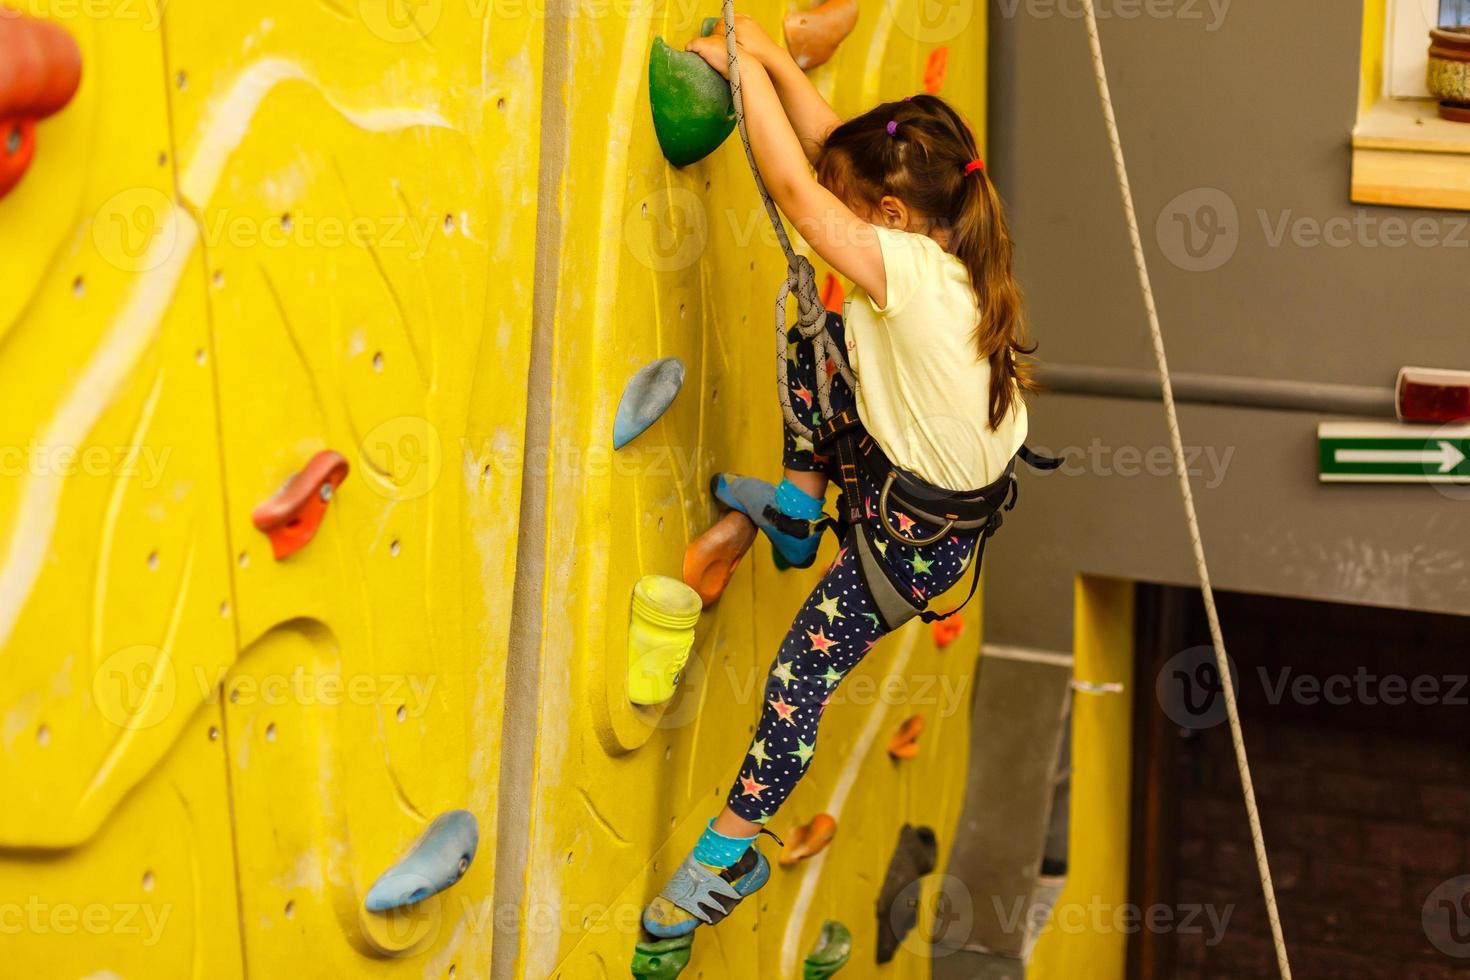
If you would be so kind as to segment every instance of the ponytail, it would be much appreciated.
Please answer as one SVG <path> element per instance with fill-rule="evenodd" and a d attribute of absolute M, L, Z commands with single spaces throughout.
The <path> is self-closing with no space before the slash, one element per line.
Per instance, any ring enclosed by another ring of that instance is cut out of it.
<path fill-rule="evenodd" d="M 1036 348 L 1026 346 L 1026 325 L 1020 289 L 1013 272 L 1013 247 L 999 197 L 982 166 L 963 178 L 962 203 L 952 224 L 950 249 L 966 266 L 978 301 L 979 319 L 974 336 L 978 356 L 988 359 L 991 369 L 989 425 L 997 429 L 1014 408 L 1020 392 L 1038 390 L 1029 356 Z"/>

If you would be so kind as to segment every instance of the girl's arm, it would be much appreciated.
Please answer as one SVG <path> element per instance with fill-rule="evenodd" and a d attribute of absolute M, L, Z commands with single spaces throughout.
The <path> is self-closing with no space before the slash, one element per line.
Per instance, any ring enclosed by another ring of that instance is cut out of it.
<path fill-rule="evenodd" d="M 737 39 L 743 50 L 749 50 L 766 69 L 784 110 L 801 144 L 808 161 L 815 162 L 816 156 L 827 135 L 842 121 L 786 50 L 777 45 L 759 24 L 748 15 L 740 14 L 736 16 Z M 722 26 L 715 33 L 723 38 Z"/>
<path fill-rule="evenodd" d="M 802 237 L 833 268 L 865 290 L 880 308 L 886 305 L 886 278 L 881 250 L 873 227 L 853 213 L 844 203 L 815 180 L 797 135 L 785 114 L 771 77 L 762 62 L 742 47 L 739 52 L 746 126 L 758 169 L 776 205 Z M 711 36 L 692 40 L 687 48 L 697 53 L 723 75 L 729 76 L 724 36 Z"/>

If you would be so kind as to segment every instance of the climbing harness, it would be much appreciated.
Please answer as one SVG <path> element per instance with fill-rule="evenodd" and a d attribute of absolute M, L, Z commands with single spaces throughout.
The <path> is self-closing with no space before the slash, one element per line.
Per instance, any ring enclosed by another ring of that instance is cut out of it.
<path fill-rule="evenodd" d="M 1213 645 L 1262 889 L 1281 978 L 1291 980 L 1291 972 L 1253 786 L 1234 686 L 1219 619 L 1191 487 L 1161 327 L 1139 227 L 1137 215 L 1109 85 L 1094 0 L 1083 0 L 1086 28 L 1094 66 L 1096 84 L 1111 147 L 1113 160 L 1160 380 L 1175 469 L 1187 521 L 1188 531 Z"/>

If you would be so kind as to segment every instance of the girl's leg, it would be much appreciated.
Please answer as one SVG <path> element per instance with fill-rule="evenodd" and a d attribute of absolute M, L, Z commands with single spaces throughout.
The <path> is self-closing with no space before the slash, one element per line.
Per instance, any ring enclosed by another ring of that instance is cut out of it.
<path fill-rule="evenodd" d="M 815 753 L 819 724 L 832 692 L 886 632 L 857 566 L 857 558 L 849 546 L 852 534 L 862 532 L 851 529 L 833 562 L 796 617 L 777 654 L 765 688 L 760 721 L 717 826 L 748 829 L 750 824 L 763 825 L 780 808 L 807 770 Z M 735 824 L 732 817 L 746 822 Z"/>
<path fill-rule="evenodd" d="M 764 691 L 761 719 L 725 808 L 714 820 L 696 845 L 692 857 L 711 872 L 722 876 L 744 895 L 740 882 L 753 881 L 751 845 L 765 822 L 776 812 L 806 771 L 815 753 L 818 725 L 832 691 L 886 631 L 858 572 L 856 558 L 846 542 L 796 617 L 776 657 Z M 644 912 L 644 925 L 653 935 L 678 935 L 698 925 L 697 917 L 661 894 Z"/>

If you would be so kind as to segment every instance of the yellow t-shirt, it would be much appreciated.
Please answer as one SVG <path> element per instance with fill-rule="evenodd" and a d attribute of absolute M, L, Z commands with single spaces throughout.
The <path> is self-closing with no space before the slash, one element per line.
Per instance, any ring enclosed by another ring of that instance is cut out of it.
<path fill-rule="evenodd" d="M 856 407 L 865 426 L 894 464 L 942 488 L 973 491 L 994 482 L 1025 440 L 1028 416 L 1021 398 L 997 430 L 989 427 L 990 364 L 978 357 L 973 336 L 979 317 L 977 301 L 965 265 L 927 236 L 876 227 L 885 266 L 888 304 L 880 309 L 861 288 L 855 289 L 845 304 L 844 315 L 849 362 L 857 382 Z"/>

